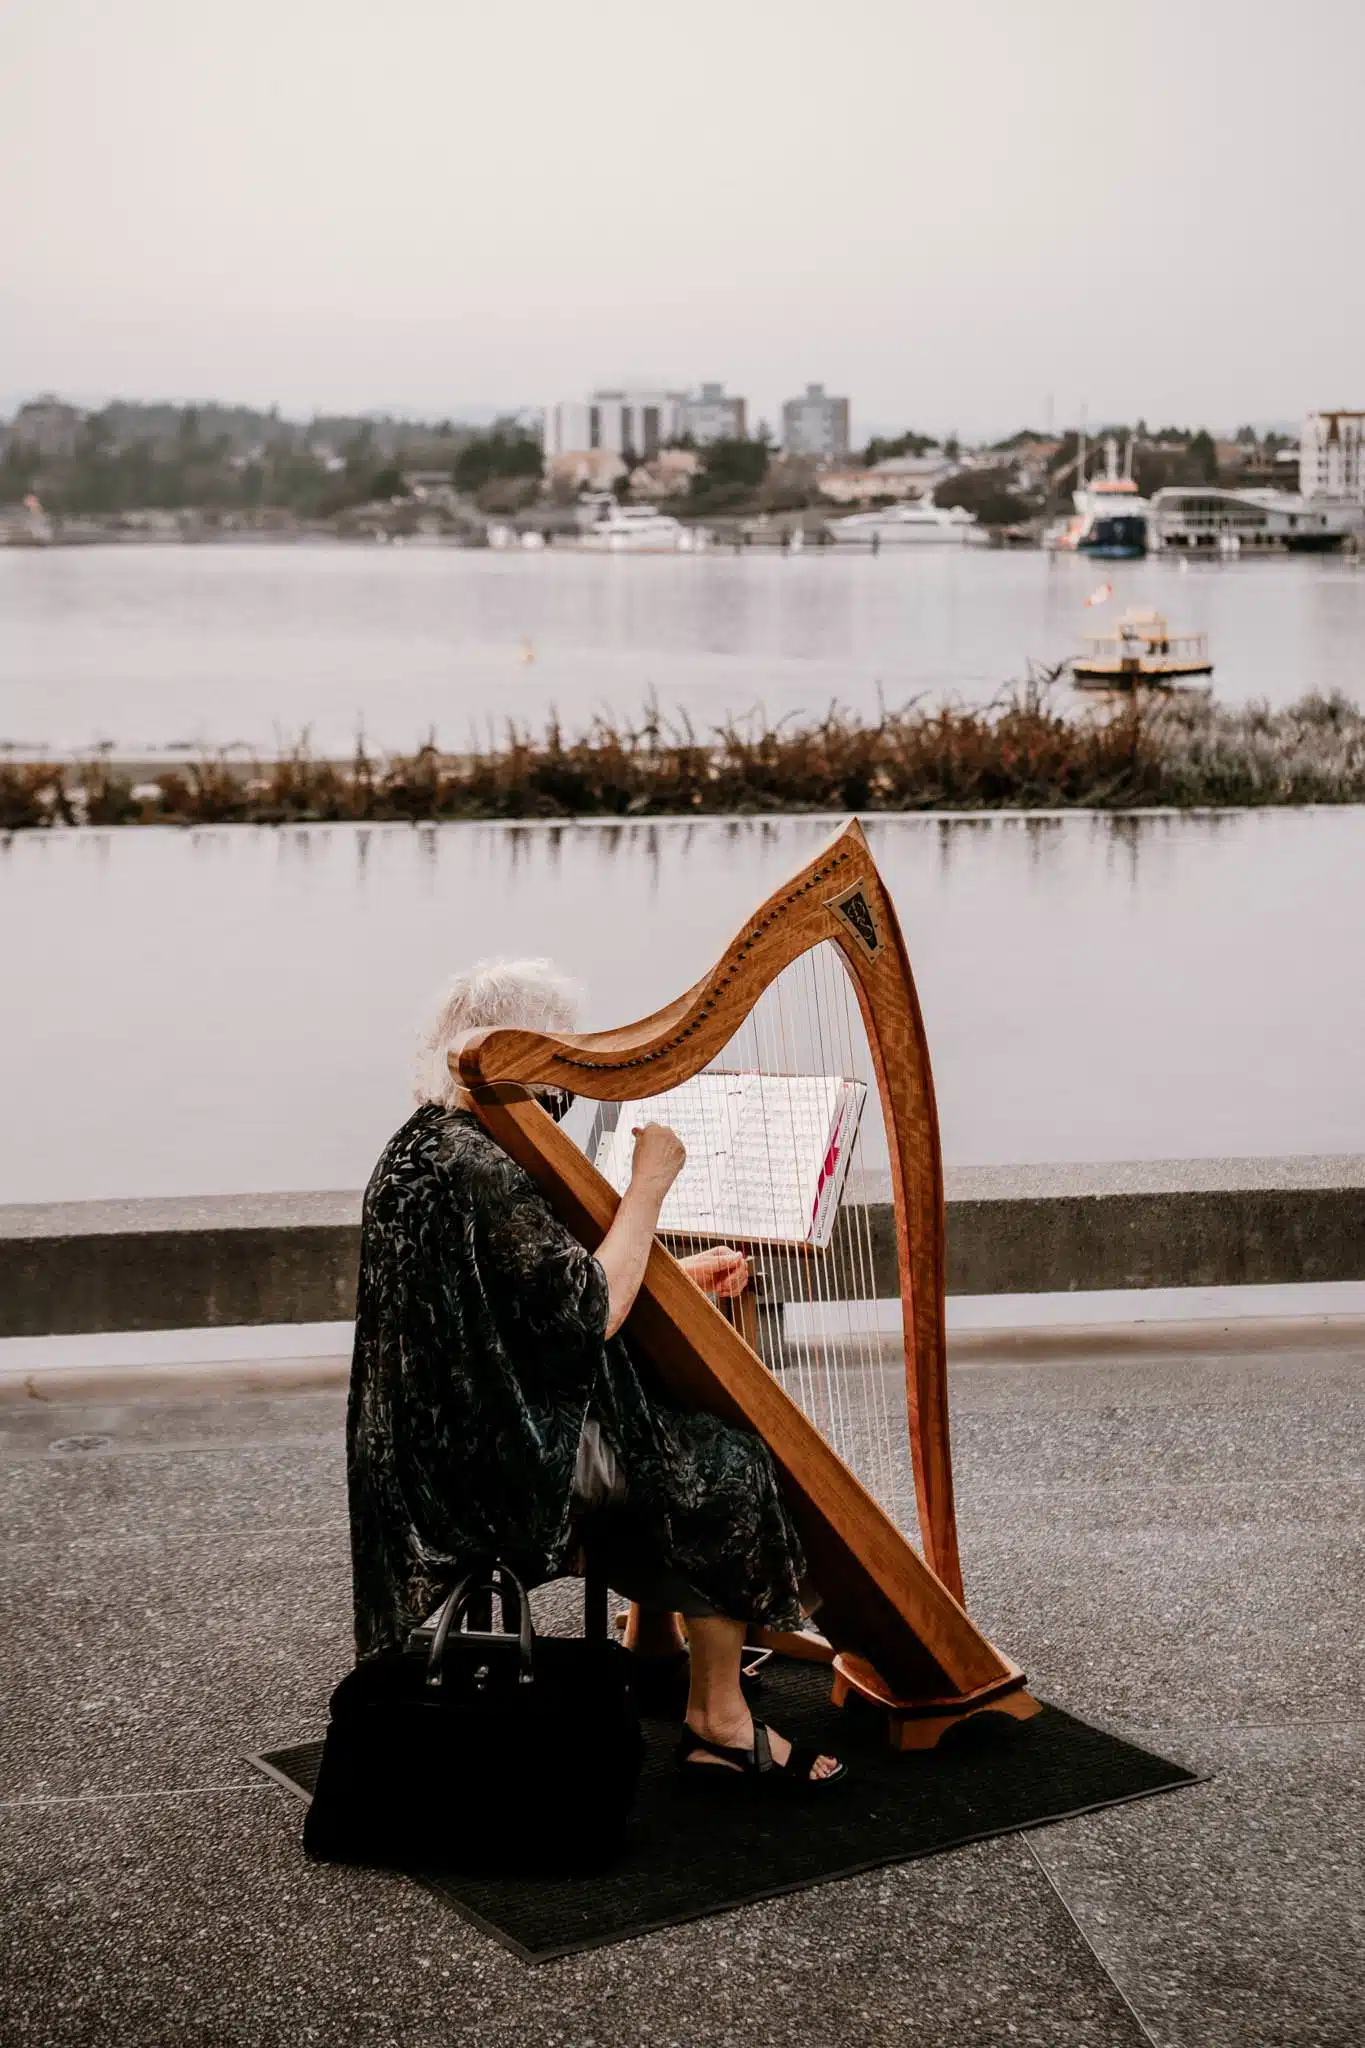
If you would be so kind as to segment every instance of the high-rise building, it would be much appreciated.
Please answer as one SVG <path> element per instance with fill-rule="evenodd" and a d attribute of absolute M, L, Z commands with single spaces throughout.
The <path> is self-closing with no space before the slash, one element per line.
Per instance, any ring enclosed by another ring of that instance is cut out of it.
<path fill-rule="evenodd" d="M 585 401 L 567 400 L 546 407 L 543 444 L 547 461 L 563 454 L 600 449 L 646 461 L 654 456 L 663 445 L 681 436 L 685 393 L 655 389 L 605 389 L 594 391 Z"/>
<path fill-rule="evenodd" d="M 782 408 L 782 447 L 785 455 L 810 457 L 827 462 L 841 459 L 848 453 L 850 437 L 849 402 L 847 398 L 828 396 L 822 383 L 807 384 L 805 395 L 785 401 Z"/>
<path fill-rule="evenodd" d="M 682 411 L 682 428 L 699 447 L 722 440 L 743 439 L 747 437 L 745 398 L 725 394 L 721 383 L 703 383 L 699 392 L 689 395 L 684 401 Z"/>
<path fill-rule="evenodd" d="M 1304 498 L 1331 498 L 1365 504 L 1365 412 L 1353 411 L 1311 412 L 1304 420 L 1300 445 L 1300 491 Z"/>

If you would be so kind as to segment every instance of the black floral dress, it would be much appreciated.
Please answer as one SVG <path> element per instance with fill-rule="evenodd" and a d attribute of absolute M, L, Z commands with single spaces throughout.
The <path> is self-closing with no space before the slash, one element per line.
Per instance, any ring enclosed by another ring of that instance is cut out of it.
<path fill-rule="evenodd" d="M 584 1420 L 596 1418 L 621 1463 L 635 1525 L 654 1554 L 723 1614 L 776 1627 L 797 1626 L 803 1558 L 767 1449 L 755 1435 L 711 1415 L 680 1411 L 621 1339 L 605 1337 L 609 1294 L 603 1269 L 557 1220 L 532 1182 L 470 1114 L 427 1104 L 388 1143 L 366 1188 L 348 1426 L 348 1469 L 357 1646 L 362 1655 L 395 1646 L 473 1563 L 496 1555 L 534 1582 L 568 1569 L 576 1546 L 574 1472 Z"/>

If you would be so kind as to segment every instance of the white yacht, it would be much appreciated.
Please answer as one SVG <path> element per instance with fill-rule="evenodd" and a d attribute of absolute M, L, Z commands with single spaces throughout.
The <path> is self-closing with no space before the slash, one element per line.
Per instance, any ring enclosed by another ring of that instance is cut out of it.
<path fill-rule="evenodd" d="M 825 528 L 834 542 L 891 546 L 952 543 L 960 546 L 989 545 L 989 535 L 973 514 L 962 507 L 943 507 L 921 501 L 851 515 L 827 521 Z"/>
<path fill-rule="evenodd" d="M 596 551 L 637 553 L 688 552 L 705 543 L 703 535 L 652 505 L 622 505 L 614 502 L 604 507 L 582 533 L 580 546 Z"/>

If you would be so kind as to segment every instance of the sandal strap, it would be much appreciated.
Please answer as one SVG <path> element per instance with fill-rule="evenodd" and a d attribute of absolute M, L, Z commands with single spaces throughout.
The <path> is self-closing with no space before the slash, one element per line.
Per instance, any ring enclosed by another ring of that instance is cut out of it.
<path fill-rule="evenodd" d="M 814 1782 L 811 1774 L 820 1755 L 826 1753 L 819 1750 L 814 1743 L 793 1743 L 788 1759 L 782 1770 L 793 1778 Z"/>
<path fill-rule="evenodd" d="M 685 1762 L 699 1749 L 726 1762 L 737 1766 L 747 1775 L 761 1775 L 774 1770 L 769 1731 L 766 1725 L 755 1722 L 754 1727 L 754 1743 L 751 1748 L 726 1746 L 698 1734 L 686 1722 L 678 1746 L 679 1760 Z"/>
<path fill-rule="evenodd" d="M 678 1746 L 680 1760 L 685 1761 L 697 1750 L 702 1750 L 724 1761 L 738 1766 L 749 1773 L 753 1771 L 755 1763 L 753 1750 L 743 1747 L 726 1746 L 696 1733 L 686 1722 Z"/>

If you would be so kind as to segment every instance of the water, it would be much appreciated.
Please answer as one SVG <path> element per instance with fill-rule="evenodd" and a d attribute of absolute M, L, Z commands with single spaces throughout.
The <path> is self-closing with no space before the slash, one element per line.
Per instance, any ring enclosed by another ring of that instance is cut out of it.
<path fill-rule="evenodd" d="M 982 702 L 1034 660 L 1058 662 L 1130 602 L 1158 607 L 1177 628 L 1208 630 L 1220 698 L 1287 703 L 1311 690 L 1341 689 L 1365 702 L 1365 572 L 1346 561 L 1309 557 L 1187 566 L 1165 560 L 1101 565 L 1039 553 L 927 548 L 896 553 L 621 558 L 318 545 L 0 550 L 0 743 L 77 748 L 105 738 L 130 751 L 185 742 L 248 743 L 262 750 L 307 728 L 319 750 L 347 749 L 361 724 L 378 744 L 411 748 L 434 727 L 449 746 L 510 717 L 539 722 L 553 705 L 575 726 L 602 707 L 633 716 L 651 692 L 704 727 L 732 712 L 820 713 L 833 698 L 865 712 L 930 691 Z M 1083 600 L 1104 580 L 1115 586 L 1107 606 L 1088 611 Z"/>
<path fill-rule="evenodd" d="M 487 952 L 549 952 L 588 985 L 588 1025 L 621 1024 L 674 996 L 716 957 L 750 908 L 824 840 L 826 822 L 790 819 L 629 825 L 253 828 L 16 835 L 0 847 L 0 944 L 9 998 L 0 1011 L 0 1201 L 358 1186 L 406 1109 L 412 1039 L 427 999 L 449 971 Z M 876 819 L 869 836 L 901 912 L 925 1010 L 950 1164 L 1365 1151 L 1365 809 L 1137 818 Z"/>

